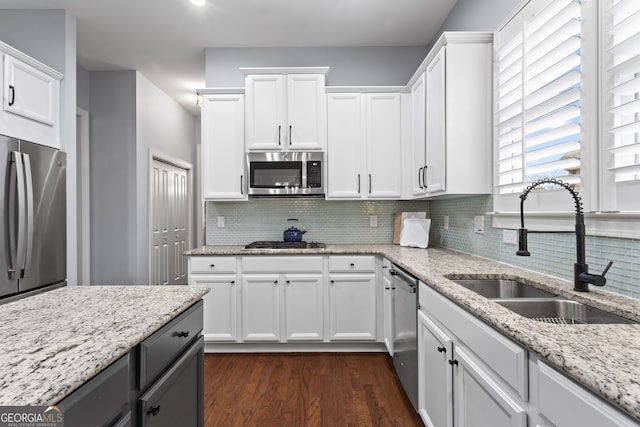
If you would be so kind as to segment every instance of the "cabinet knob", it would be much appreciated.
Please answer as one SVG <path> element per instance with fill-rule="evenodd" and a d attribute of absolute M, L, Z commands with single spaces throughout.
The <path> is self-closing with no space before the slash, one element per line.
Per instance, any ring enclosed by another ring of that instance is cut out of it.
<path fill-rule="evenodd" d="M 189 335 L 189 331 L 181 331 L 177 333 L 177 337 L 181 338 L 186 337 L 190 336 Z"/>
<path fill-rule="evenodd" d="M 444 347 L 437 347 L 438 352 L 445 352 L 446 354 L 446 348 Z"/>
<path fill-rule="evenodd" d="M 330 283 L 333 284 L 335 283 L 335 280 L 330 280 Z"/>
<path fill-rule="evenodd" d="M 215 268 L 215 264 L 210 264 L 210 268 Z"/>
<path fill-rule="evenodd" d="M 351 268 L 352 267 L 355 267 L 355 264 L 354 263 L 350 263 Z"/>
<path fill-rule="evenodd" d="M 155 416 L 159 413 L 160 409 L 160 405 L 156 406 L 150 406 L 146 413 L 149 415 Z"/>
<path fill-rule="evenodd" d="M 278 280 L 275 280 L 273 283 L 277 285 L 278 284 Z"/>
<path fill-rule="evenodd" d="M 291 283 L 290 280 L 286 280 L 286 283 L 289 284 Z"/>
<path fill-rule="evenodd" d="M 454 359 L 455 360 L 449 360 L 449 364 L 453 366 L 456 365 L 456 366 L 458 365 L 458 361 Z"/>
<path fill-rule="evenodd" d="M 235 284 L 235 281 L 233 280 L 229 282 L 231 283 L 229 284 Z"/>

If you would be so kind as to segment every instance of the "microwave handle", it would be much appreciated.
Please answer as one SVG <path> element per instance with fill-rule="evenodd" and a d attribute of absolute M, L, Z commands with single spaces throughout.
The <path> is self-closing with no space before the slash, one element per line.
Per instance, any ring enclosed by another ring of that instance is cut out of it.
<path fill-rule="evenodd" d="M 241 173 L 240 178 L 240 191 L 241 195 L 244 195 L 243 186 L 243 176 Z"/>

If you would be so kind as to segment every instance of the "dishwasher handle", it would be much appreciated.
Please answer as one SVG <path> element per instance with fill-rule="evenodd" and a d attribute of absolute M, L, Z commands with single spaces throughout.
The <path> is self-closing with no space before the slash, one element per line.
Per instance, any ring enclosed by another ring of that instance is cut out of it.
<path fill-rule="evenodd" d="M 418 284 L 418 279 L 417 279 L 408 273 L 399 268 L 394 265 L 392 265 L 389 272 L 392 276 L 396 276 L 402 281 L 407 283 L 411 287 L 415 288 Z"/>

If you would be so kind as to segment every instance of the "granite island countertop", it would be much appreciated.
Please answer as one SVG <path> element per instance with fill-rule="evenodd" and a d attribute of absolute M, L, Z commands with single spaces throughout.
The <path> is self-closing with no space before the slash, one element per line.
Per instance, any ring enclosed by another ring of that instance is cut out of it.
<path fill-rule="evenodd" d="M 54 405 L 126 353 L 165 324 L 202 298 L 208 291 L 207 287 L 185 286 L 68 286 L 0 305 L 0 405 Z"/>
<path fill-rule="evenodd" d="M 553 325 L 525 318 L 455 283 L 450 279 L 477 278 L 491 278 L 518 279 L 554 293 L 640 322 L 640 301 L 613 294 L 594 287 L 587 293 L 573 291 L 573 284 L 567 281 L 476 256 L 439 248 L 418 249 L 388 244 L 329 244 L 323 249 L 246 250 L 239 245 L 204 246 L 185 252 L 186 256 L 303 255 L 321 254 L 325 255 L 372 254 L 384 256 L 502 333 L 535 353 L 543 360 L 618 407 L 636 419 L 640 421 L 640 324 Z"/>

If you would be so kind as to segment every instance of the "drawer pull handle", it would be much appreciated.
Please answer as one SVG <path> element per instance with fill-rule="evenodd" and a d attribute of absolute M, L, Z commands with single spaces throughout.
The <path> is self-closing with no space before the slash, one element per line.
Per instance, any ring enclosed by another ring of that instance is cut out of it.
<path fill-rule="evenodd" d="M 350 263 L 351 268 L 352 267 L 355 267 L 355 264 L 354 263 Z"/>
<path fill-rule="evenodd" d="M 149 415 L 155 416 L 159 413 L 160 409 L 160 405 L 159 405 L 155 407 L 151 406 L 146 412 L 148 416 Z"/>
<path fill-rule="evenodd" d="M 444 347 L 437 347 L 438 352 L 445 352 L 446 354 L 446 348 Z"/>
<path fill-rule="evenodd" d="M 189 331 L 181 331 L 177 333 L 177 337 L 181 338 L 184 337 L 188 337 L 189 335 Z"/>
<path fill-rule="evenodd" d="M 453 366 L 456 365 L 458 365 L 458 361 L 456 360 L 449 360 L 449 364 Z"/>

